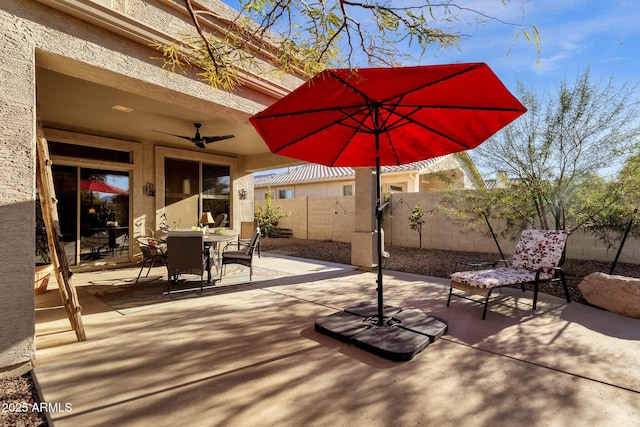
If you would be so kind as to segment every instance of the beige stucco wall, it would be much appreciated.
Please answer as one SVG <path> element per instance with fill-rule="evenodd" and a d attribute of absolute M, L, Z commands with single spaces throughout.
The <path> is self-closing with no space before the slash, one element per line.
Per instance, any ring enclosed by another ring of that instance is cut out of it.
<path fill-rule="evenodd" d="M 35 243 L 34 239 L 35 203 L 35 96 L 35 72 L 33 44 L 23 33 L 24 23 L 0 9 L 0 24 L 3 29 L 3 37 L 0 43 L 0 243 L 0 311 L 3 325 L 0 329 L 0 369 L 29 361 L 35 357 L 34 326 L 35 317 L 33 291 Z"/>
<path fill-rule="evenodd" d="M 344 179 L 346 180 L 334 181 L 329 181 L 313 182 L 290 185 L 275 186 L 270 189 L 277 199 L 279 190 L 293 190 L 293 197 L 322 197 L 342 195 L 343 191 L 343 186 L 348 185 L 353 185 L 355 191 L 355 179 Z M 268 189 L 263 187 L 256 192 L 257 200 L 263 200 Z"/>
<path fill-rule="evenodd" d="M 308 182 L 295 184 L 271 186 L 272 196 L 277 199 L 279 190 L 293 190 L 293 197 L 326 197 L 339 196 L 343 195 L 343 187 L 347 185 L 353 186 L 353 195 L 356 191 L 356 181 L 353 177 L 340 180 L 324 180 L 317 182 Z M 415 173 L 401 172 L 390 174 L 383 174 L 381 182 L 384 192 L 389 192 L 388 187 L 390 185 L 402 187 L 404 191 L 410 192 L 419 191 L 419 176 Z M 264 200 L 267 191 L 267 187 L 256 187 L 256 200 Z"/>

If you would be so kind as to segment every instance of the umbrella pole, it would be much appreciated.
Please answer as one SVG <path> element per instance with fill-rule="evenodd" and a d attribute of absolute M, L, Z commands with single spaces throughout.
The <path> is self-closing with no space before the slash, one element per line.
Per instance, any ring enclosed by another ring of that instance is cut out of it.
<path fill-rule="evenodd" d="M 380 327 L 384 326 L 383 282 L 382 267 L 382 239 L 381 226 L 383 213 L 383 209 L 381 205 L 381 179 L 380 175 L 381 171 L 379 149 L 379 133 L 375 132 L 376 156 L 376 208 L 377 242 L 377 267 L 378 271 L 377 276 L 378 313 L 378 326 Z"/>

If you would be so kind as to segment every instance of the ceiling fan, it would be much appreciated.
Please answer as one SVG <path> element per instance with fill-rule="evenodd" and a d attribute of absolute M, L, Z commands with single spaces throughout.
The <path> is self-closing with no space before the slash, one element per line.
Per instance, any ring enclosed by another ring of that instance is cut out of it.
<path fill-rule="evenodd" d="M 191 137 L 178 135 L 156 130 L 152 130 L 152 131 L 169 135 L 185 139 L 190 141 L 194 143 L 198 147 L 204 149 L 206 144 L 227 139 L 234 138 L 234 135 L 208 136 L 201 136 L 199 130 L 202 124 L 198 123 L 194 123 L 196 130 L 195 136 Z"/>

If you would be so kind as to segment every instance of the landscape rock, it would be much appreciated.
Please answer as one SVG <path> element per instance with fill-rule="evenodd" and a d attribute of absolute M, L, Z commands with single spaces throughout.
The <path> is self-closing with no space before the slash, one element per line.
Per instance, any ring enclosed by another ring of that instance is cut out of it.
<path fill-rule="evenodd" d="M 578 286 L 587 302 L 593 305 L 618 314 L 634 318 L 640 319 L 640 279 L 597 272 L 587 275 Z"/>

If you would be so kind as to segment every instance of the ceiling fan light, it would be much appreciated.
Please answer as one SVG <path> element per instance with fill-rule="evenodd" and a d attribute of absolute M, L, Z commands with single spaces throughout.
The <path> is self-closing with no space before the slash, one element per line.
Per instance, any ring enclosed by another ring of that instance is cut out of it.
<path fill-rule="evenodd" d="M 112 106 L 111 108 L 117 111 L 129 113 L 133 111 L 133 109 L 128 107 L 116 104 L 117 105 Z"/>

